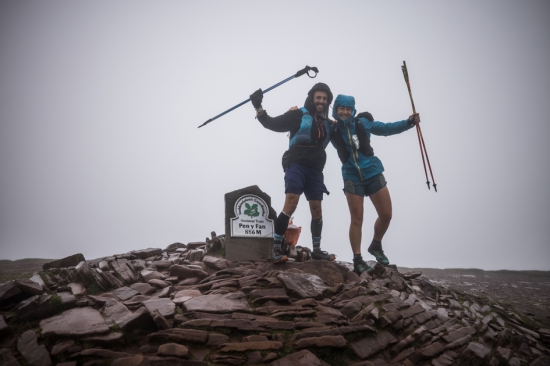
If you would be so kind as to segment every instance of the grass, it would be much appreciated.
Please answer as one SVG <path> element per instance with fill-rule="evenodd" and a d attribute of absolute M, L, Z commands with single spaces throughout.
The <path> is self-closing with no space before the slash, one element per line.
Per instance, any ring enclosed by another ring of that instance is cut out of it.
<path fill-rule="evenodd" d="M 60 313 L 64 311 L 63 310 L 62 300 L 60 296 L 54 295 L 52 295 L 50 299 L 51 307 L 53 315 L 61 314 Z"/>

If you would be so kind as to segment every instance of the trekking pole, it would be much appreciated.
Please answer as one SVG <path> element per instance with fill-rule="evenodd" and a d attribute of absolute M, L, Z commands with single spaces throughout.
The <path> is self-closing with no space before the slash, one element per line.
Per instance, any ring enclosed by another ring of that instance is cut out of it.
<path fill-rule="evenodd" d="M 311 67 L 307 66 L 300 70 L 293 75 L 282 81 L 262 91 L 264 94 L 273 89 L 293 79 L 301 76 L 307 74 L 309 78 L 314 78 L 317 76 L 318 70 L 316 67 Z M 230 112 L 246 103 L 250 101 L 250 97 L 248 99 L 223 112 L 216 116 L 208 120 L 198 127 L 199 128 Z M 313 77 L 308 73 L 312 71 L 315 73 Z"/>
<path fill-rule="evenodd" d="M 425 173 L 426 179 L 426 184 L 428 185 L 428 189 L 430 189 L 430 184 L 427 173 L 426 168 L 426 162 L 427 160 L 429 171 L 430 171 L 430 175 L 432 179 L 435 192 L 437 192 L 437 185 L 433 175 L 429 158 L 423 137 L 420 125 L 416 124 L 417 135 L 418 137 L 421 154 Z M 407 67 L 405 61 L 403 61 L 402 69 L 409 94 L 413 110 L 413 114 L 416 113 L 415 107 L 412 95 L 409 79 Z"/>

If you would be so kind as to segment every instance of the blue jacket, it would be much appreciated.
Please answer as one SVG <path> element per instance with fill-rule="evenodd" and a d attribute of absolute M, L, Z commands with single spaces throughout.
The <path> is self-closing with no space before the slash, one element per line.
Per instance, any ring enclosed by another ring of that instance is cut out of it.
<path fill-rule="evenodd" d="M 331 142 L 338 151 L 339 157 L 345 156 L 347 157 L 342 166 L 342 174 L 344 180 L 354 180 L 363 181 L 383 172 L 384 168 L 380 159 L 372 154 L 365 153 L 365 144 L 370 144 L 371 134 L 381 136 L 387 136 L 401 133 L 415 126 L 408 123 L 408 119 L 391 123 L 387 123 L 376 121 L 370 121 L 364 118 L 355 119 L 355 101 L 352 96 L 338 95 L 334 103 L 333 110 L 333 116 L 337 121 L 337 127 L 335 132 L 332 137 Z M 352 108 L 352 116 L 345 120 L 338 119 L 337 110 L 339 106 L 343 106 Z M 346 151 L 342 151 L 345 147 Z"/>

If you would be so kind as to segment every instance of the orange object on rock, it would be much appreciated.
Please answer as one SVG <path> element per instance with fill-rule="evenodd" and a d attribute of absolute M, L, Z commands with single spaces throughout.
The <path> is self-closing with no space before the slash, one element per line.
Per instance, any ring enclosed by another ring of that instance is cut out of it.
<path fill-rule="evenodd" d="M 301 231 L 301 227 L 294 225 L 292 219 L 291 219 L 287 228 L 284 235 L 285 242 L 287 246 L 294 246 L 297 244 Z"/>

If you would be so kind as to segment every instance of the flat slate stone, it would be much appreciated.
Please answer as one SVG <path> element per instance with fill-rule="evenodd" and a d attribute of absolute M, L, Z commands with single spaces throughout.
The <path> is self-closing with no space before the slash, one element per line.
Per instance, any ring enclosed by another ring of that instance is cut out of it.
<path fill-rule="evenodd" d="M 130 252 L 133 254 L 137 257 L 141 259 L 144 259 L 149 258 L 155 256 L 162 255 L 162 249 L 158 248 L 148 248 L 146 249 L 138 250 Z"/>
<path fill-rule="evenodd" d="M 43 290 L 43 285 L 41 285 L 36 282 L 29 279 L 29 280 L 24 279 L 14 280 L 15 283 L 19 288 L 22 292 L 33 295 L 38 295 L 42 294 Z"/>
<path fill-rule="evenodd" d="M 139 292 L 130 288 L 126 286 L 122 287 L 112 291 L 111 293 L 121 300 L 121 301 L 125 301 L 141 293 L 139 293 Z"/>
<path fill-rule="evenodd" d="M 307 366 L 323 366 L 328 365 L 317 358 L 314 354 L 307 350 L 301 350 L 303 351 L 296 352 L 290 355 L 280 359 L 274 361 L 269 365 L 274 366 Z"/>
<path fill-rule="evenodd" d="M 46 263 L 43 266 L 43 270 L 47 270 L 51 268 L 60 268 L 73 267 L 77 266 L 80 262 L 85 261 L 85 260 L 84 256 L 80 253 L 79 253 L 61 259 Z"/>
<path fill-rule="evenodd" d="M 41 321 L 40 324 L 41 332 L 42 336 L 64 336 L 68 337 L 81 336 L 89 336 L 98 334 L 107 333 L 109 329 L 100 313 L 95 309 L 87 307 L 70 309 L 61 314 Z"/>
<path fill-rule="evenodd" d="M 143 283 L 139 282 L 140 283 L 135 283 L 129 286 L 132 290 L 139 292 L 139 294 L 144 295 L 153 294 L 156 290 L 156 288 L 151 285 L 147 283 Z"/>
<path fill-rule="evenodd" d="M 216 313 L 226 313 L 240 311 L 250 312 L 250 307 L 246 299 L 246 295 L 241 291 L 225 294 L 219 294 L 205 295 L 193 298 L 184 303 L 183 306 L 188 311 L 200 311 Z"/>
<path fill-rule="evenodd" d="M 280 273 L 277 278 L 282 282 L 287 290 L 300 298 L 314 298 L 319 299 L 323 297 L 323 292 L 329 289 L 329 286 L 325 285 L 322 279 L 318 276 L 306 273 L 285 273 Z"/>
<path fill-rule="evenodd" d="M 14 283 L 7 283 L 9 284 L 0 285 L 0 303 L 4 302 L 9 300 L 15 296 L 21 293 L 21 291 L 18 286 Z"/>
<path fill-rule="evenodd" d="M 452 332 L 447 335 L 443 336 L 443 338 L 446 342 L 450 343 L 468 335 L 472 335 L 476 333 L 476 332 L 475 328 L 471 327 L 463 327 L 459 329 Z"/>
<path fill-rule="evenodd" d="M 145 282 L 147 282 L 153 279 L 163 279 L 164 276 L 160 273 L 154 270 L 149 269 L 145 269 L 140 272 L 141 276 Z"/>
<path fill-rule="evenodd" d="M 390 343 L 395 340 L 395 337 L 387 331 L 380 331 L 375 337 L 371 337 L 365 338 L 353 344 L 352 345 L 352 349 L 355 353 L 360 359 L 364 359 L 369 357 L 387 348 Z"/>
<path fill-rule="evenodd" d="M 19 352 L 25 359 L 30 365 L 37 366 L 48 366 L 52 365 L 52 363 L 49 352 L 47 350 L 45 345 L 38 345 L 37 340 L 36 334 L 34 330 L 28 330 L 21 335 L 17 342 L 17 348 Z"/>
<path fill-rule="evenodd" d="M 144 301 L 143 304 L 152 315 L 156 309 L 162 316 L 170 318 L 174 316 L 175 312 L 175 305 L 173 301 L 167 298 L 160 298 L 158 299 L 152 299 Z"/>

